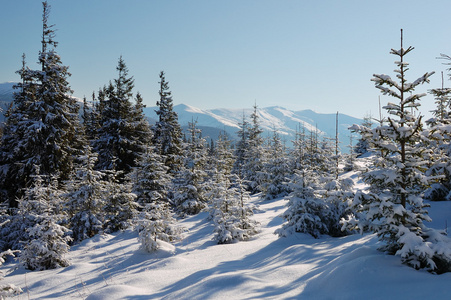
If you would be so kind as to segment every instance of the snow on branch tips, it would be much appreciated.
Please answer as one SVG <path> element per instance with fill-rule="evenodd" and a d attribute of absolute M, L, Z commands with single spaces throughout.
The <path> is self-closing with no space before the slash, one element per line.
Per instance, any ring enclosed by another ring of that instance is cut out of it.
<path fill-rule="evenodd" d="M 410 46 L 406 49 L 404 49 L 401 45 L 401 49 L 399 50 L 391 49 L 390 55 L 391 54 L 397 55 L 399 56 L 403 56 L 405 55 L 414 49 L 414 47 Z"/>

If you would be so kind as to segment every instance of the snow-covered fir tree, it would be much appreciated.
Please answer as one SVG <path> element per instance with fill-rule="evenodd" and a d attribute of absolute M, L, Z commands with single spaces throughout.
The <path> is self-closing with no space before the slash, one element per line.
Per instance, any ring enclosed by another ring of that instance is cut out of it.
<path fill-rule="evenodd" d="M 288 236 L 296 232 L 306 233 L 311 235 L 316 238 L 320 237 L 323 234 L 328 234 L 328 219 L 327 221 L 328 208 L 325 201 L 316 193 L 320 188 L 318 176 L 314 170 L 308 169 L 300 171 L 296 171 L 295 177 L 291 184 L 293 191 L 288 197 L 287 210 L 281 215 L 287 222 L 279 229 L 274 232 L 280 236 Z"/>
<path fill-rule="evenodd" d="M 262 136 L 263 131 L 260 126 L 258 110 L 256 103 L 253 108 L 254 110 L 250 117 L 251 121 L 249 125 L 248 132 L 248 149 L 245 153 L 244 164 L 244 177 L 248 184 L 248 188 L 252 195 L 253 194 L 260 192 L 260 188 L 262 179 L 262 173 L 264 168 L 265 158 L 264 140 Z"/>
<path fill-rule="evenodd" d="M 318 170 L 324 174 L 331 175 L 336 178 L 338 178 L 338 175 L 341 171 L 341 167 L 339 163 L 341 156 L 337 149 L 338 140 L 334 138 L 330 138 L 324 137 L 319 143 L 318 147 L 316 148 L 315 159 L 318 165 Z"/>
<path fill-rule="evenodd" d="M 225 190 L 220 197 L 214 198 L 211 203 L 210 214 L 213 220 L 215 234 L 214 239 L 218 241 L 219 244 L 229 243 L 247 240 L 259 232 L 259 224 L 255 220 L 251 219 L 254 213 L 255 208 L 252 204 L 248 203 L 250 197 L 243 179 L 237 175 L 233 175 L 234 179 L 234 185 Z"/>
<path fill-rule="evenodd" d="M 248 186 L 240 173 L 234 175 L 233 170 L 235 158 L 231 150 L 231 142 L 225 133 L 220 135 L 216 145 L 214 156 L 213 179 L 211 183 L 209 211 L 210 216 L 214 224 L 215 240 L 221 244 L 247 240 L 259 231 L 258 223 L 251 219 L 254 212 L 255 208 L 252 204 L 248 203 L 249 197 Z"/>
<path fill-rule="evenodd" d="M 136 199 L 136 194 L 132 193 L 132 183 L 127 179 L 119 181 L 116 177 L 123 177 L 117 172 L 109 175 L 109 183 L 108 185 L 109 189 L 106 194 L 105 206 L 102 208 L 105 215 L 104 230 L 109 233 L 127 229 L 132 223 L 136 214 L 137 205 L 135 201 Z"/>
<path fill-rule="evenodd" d="M 288 183 L 290 180 L 290 168 L 289 161 L 286 154 L 286 150 L 279 135 L 275 129 L 273 135 L 268 152 L 269 158 L 268 158 L 264 167 L 264 174 L 260 188 L 262 192 L 261 197 L 268 200 L 289 195 L 290 189 Z"/>
<path fill-rule="evenodd" d="M 300 124 L 296 129 L 295 137 L 292 141 L 293 146 L 289 153 L 290 164 L 293 175 L 296 170 L 301 170 L 305 169 L 306 165 L 306 160 L 305 158 L 307 146 L 306 135 L 306 130 L 304 126 Z"/>
<path fill-rule="evenodd" d="M 63 65 L 60 57 L 56 52 L 55 30 L 48 23 L 50 7 L 47 2 L 43 2 L 43 27 L 41 44 L 42 48 L 39 54 L 39 63 L 41 67 L 39 70 L 32 70 L 23 65 L 22 69 L 18 72 L 23 82 L 18 85 L 19 92 L 15 94 L 14 104 L 10 111 L 2 141 L 0 182 L 2 188 L 8 192 L 9 200 L 12 207 L 17 206 L 15 199 L 23 194 L 26 188 L 30 186 L 32 182 L 34 166 L 39 166 L 42 175 L 57 175 L 59 183 L 63 182 L 72 171 L 74 157 L 81 151 L 81 146 L 78 142 L 77 136 L 80 132 L 78 114 L 78 106 L 75 99 L 69 95 L 72 93 L 67 80 L 70 75 L 68 67 Z"/>
<path fill-rule="evenodd" d="M 89 103 L 85 96 L 83 106 L 83 112 L 82 116 L 84 131 L 89 144 L 92 144 L 98 137 L 98 131 L 100 127 L 100 122 L 101 110 L 99 107 L 99 102 L 96 102 L 96 95 L 94 91 L 92 94 L 92 99 Z M 101 99 L 103 91 L 101 89 L 99 92 L 99 99 Z"/>
<path fill-rule="evenodd" d="M 233 166 L 235 159 L 232 148 L 232 142 L 227 133 L 225 132 L 221 132 L 218 137 L 213 153 L 211 155 L 211 175 L 213 178 L 213 188 L 216 186 L 226 182 L 230 183 L 231 182 L 230 178 L 233 172 Z M 210 193 L 212 194 L 219 193 L 212 190 Z"/>
<path fill-rule="evenodd" d="M 142 99 L 140 95 L 137 96 L 137 103 L 134 107 L 132 103 L 134 81 L 133 77 L 128 77 L 128 69 L 122 57 L 120 57 L 117 65 L 118 77 L 104 89 L 105 100 L 102 100 L 101 121 L 101 126 L 98 131 L 98 139 L 93 142 L 93 150 L 99 154 L 96 168 L 100 170 L 121 171 L 117 174 L 123 174 L 116 178 L 121 182 L 128 173 L 132 170 L 141 154 L 146 151 L 151 139 L 150 131 L 145 129 L 147 122 L 142 111 Z"/>
<path fill-rule="evenodd" d="M 149 148 L 152 143 L 152 132 L 147 118 L 144 113 L 144 108 L 146 107 L 143 103 L 143 99 L 140 93 L 138 91 L 135 97 L 135 104 L 132 109 L 131 116 L 131 126 L 133 127 L 134 133 L 133 135 L 135 152 L 135 165 L 140 159 L 139 155 L 147 152 Z"/>
<path fill-rule="evenodd" d="M 211 164 L 211 173 L 210 175 L 212 179 L 211 184 L 210 182 L 211 187 L 208 191 L 207 197 L 210 201 L 209 208 L 210 216 L 213 217 L 215 210 L 219 208 L 217 200 L 222 201 L 222 199 L 230 198 L 229 191 L 232 187 L 236 177 L 232 172 L 234 160 L 233 154 L 231 150 L 231 142 L 226 133 L 224 132 L 219 135 L 214 152 L 212 155 Z"/>
<path fill-rule="evenodd" d="M 433 153 L 428 171 L 426 173 L 427 175 L 437 177 L 425 193 L 425 199 L 436 201 L 451 200 L 451 162 L 450 158 L 451 152 L 451 94 L 451 89 L 443 87 L 443 76 L 442 78 L 442 87 L 437 89 L 430 90 L 430 93 L 434 95 L 436 99 L 436 109 L 432 111 L 433 117 L 426 122 L 429 128 L 427 134 L 429 138 L 429 146 Z"/>
<path fill-rule="evenodd" d="M 186 214 L 196 214 L 206 207 L 207 203 L 207 196 L 206 194 L 208 186 L 205 181 L 207 174 L 205 170 L 207 161 L 207 152 L 206 141 L 201 135 L 201 131 L 196 126 L 196 122 L 194 121 L 189 123 L 189 136 L 188 140 L 184 145 L 184 163 L 182 168 L 175 177 L 174 198 L 174 202 L 177 212 L 182 216 Z"/>
<path fill-rule="evenodd" d="M 160 245 L 160 241 L 167 242 L 172 242 L 180 239 L 183 228 L 177 225 L 177 222 L 172 213 L 168 202 L 158 201 L 154 201 L 146 204 L 143 210 L 139 212 L 135 220 L 135 226 L 139 233 L 138 239 L 140 243 L 140 248 L 148 253 L 159 249 Z"/>
<path fill-rule="evenodd" d="M 20 256 L 20 260 L 28 270 L 42 270 L 68 266 L 69 262 L 65 257 L 69 250 L 69 243 L 72 239 L 68 235 L 68 229 L 60 224 L 64 217 L 62 209 L 62 196 L 60 191 L 58 191 L 56 179 L 52 179 L 48 176 L 39 175 L 39 170 L 34 179 L 34 185 L 26 190 L 25 196 L 19 200 L 19 211 L 27 219 L 34 224 L 26 229 L 28 237 L 26 241 Z M 51 182 L 44 182 L 46 180 Z"/>
<path fill-rule="evenodd" d="M 159 101 L 157 101 L 158 110 L 156 112 L 159 119 L 152 128 L 153 136 L 152 140 L 157 152 L 165 158 L 165 165 L 169 167 L 169 173 L 176 173 L 180 168 L 182 164 L 181 156 L 182 154 L 182 131 L 179 123 L 178 122 L 178 115 L 173 109 L 173 102 L 171 94 L 169 90 L 169 85 L 165 78 L 165 74 L 162 70 L 159 76 L 160 78 Z"/>
<path fill-rule="evenodd" d="M 341 220 L 351 218 L 353 215 L 351 208 L 351 202 L 355 195 L 353 190 L 354 184 L 353 180 L 349 178 L 335 178 L 334 173 L 329 176 L 325 176 L 320 179 L 322 182 L 322 189 L 318 191 L 318 195 L 325 204 L 327 209 L 321 212 L 321 217 L 327 228 L 327 234 L 334 237 L 344 236 L 350 234 L 350 230 L 342 227 Z"/>
<path fill-rule="evenodd" d="M 421 117 L 413 113 L 420 105 L 419 101 L 425 94 L 414 94 L 414 89 L 420 85 L 429 82 L 429 78 L 433 73 L 426 73 L 413 82 L 408 82 L 405 75 L 409 65 L 403 58 L 414 49 L 413 47 L 403 48 L 401 30 L 401 48 L 397 50 L 392 49 L 390 53 L 397 57 L 396 80 L 387 75 L 375 74 L 372 80 L 383 94 L 389 95 L 397 99 L 396 103 L 389 103 L 384 107 L 388 112 L 390 116 L 387 123 L 372 129 L 355 124 L 352 128 L 366 135 L 373 145 L 378 149 L 382 150 L 383 157 L 376 157 L 373 167 L 362 174 L 363 181 L 369 185 L 368 189 L 357 193 L 353 203 L 353 209 L 364 214 L 359 220 L 352 219 L 346 224 L 362 229 L 366 227 L 375 232 L 383 243 L 380 249 L 389 253 L 401 256 L 403 262 L 415 268 L 425 268 L 431 270 L 435 270 L 450 264 L 451 256 L 443 251 L 443 238 L 433 230 L 429 229 L 425 226 L 424 221 L 430 221 L 422 196 L 425 186 L 431 180 L 423 174 L 431 153 L 423 144 L 422 126 Z"/>
<path fill-rule="evenodd" d="M 79 167 L 75 171 L 72 179 L 67 182 L 66 187 L 67 191 L 65 195 L 66 201 L 65 205 L 68 216 L 68 221 L 74 243 L 78 243 L 85 239 L 92 237 L 102 230 L 104 219 L 104 215 L 103 208 L 106 200 L 105 195 L 109 190 L 109 182 L 104 180 L 105 174 L 94 169 L 95 163 L 97 159 L 97 154 L 92 152 L 88 144 L 85 151 L 85 156 L 81 158 L 81 162 Z"/>
<path fill-rule="evenodd" d="M 332 236 L 341 236 L 346 235 L 349 231 L 342 231 L 341 219 L 350 215 L 349 203 L 354 194 L 352 190 L 353 182 L 351 179 L 341 179 L 337 177 L 336 162 L 331 146 L 330 139 L 325 139 L 317 145 L 313 147 L 306 146 L 312 141 L 305 141 L 302 134 L 295 143 L 296 147 L 294 155 L 299 155 L 296 161 L 293 175 L 289 184 L 292 191 L 288 197 L 289 201 L 287 205 L 287 210 L 281 215 L 287 222 L 282 228 L 276 231 L 280 236 L 286 236 L 296 232 L 300 232 L 307 233 L 317 238 L 324 234 Z M 322 158 L 322 164 L 316 163 Z"/>
<path fill-rule="evenodd" d="M 347 172 L 355 170 L 356 166 L 355 163 L 357 155 L 355 152 L 353 143 L 354 139 L 353 133 L 351 132 L 350 131 L 349 141 L 349 145 L 346 147 L 349 149 L 349 153 L 343 155 L 344 165 L 345 163 L 343 170 Z"/>
<path fill-rule="evenodd" d="M 138 205 L 138 209 L 142 209 L 149 203 L 156 203 L 154 202 L 170 204 L 169 194 L 172 189 L 172 176 L 168 172 L 169 168 L 164 163 L 164 158 L 155 152 L 153 148 L 149 148 L 147 152 L 142 156 L 138 164 L 134 169 L 130 176 L 130 180 L 133 185 L 132 191 L 137 195 L 136 202 Z"/>
<path fill-rule="evenodd" d="M 362 135 L 358 140 L 353 150 L 357 155 L 357 156 L 361 156 L 366 153 L 370 152 L 371 148 L 371 146 L 366 136 Z M 371 128 L 373 125 L 373 123 L 371 119 L 371 116 L 365 116 L 361 125 L 367 128 Z"/>
<path fill-rule="evenodd" d="M 244 176 L 245 170 L 246 161 L 247 153 L 249 150 L 249 124 L 243 112 L 242 122 L 238 124 L 240 128 L 237 134 L 239 140 L 236 143 L 234 152 L 235 160 L 233 170 L 234 174 L 241 174 L 241 176 Z"/>

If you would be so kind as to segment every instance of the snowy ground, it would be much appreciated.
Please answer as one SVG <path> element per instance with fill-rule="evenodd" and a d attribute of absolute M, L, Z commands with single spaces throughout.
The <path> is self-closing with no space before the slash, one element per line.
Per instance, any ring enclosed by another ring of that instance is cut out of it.
<path fill-rule="evenodd" d="M 357 235 L 340 238 L 324 237 L 318 240 L 302 233 L 285 238 L 279 238 L 272 233 L 283 223 L 278 215 L 283 212 L 286 200 L 263 201 L 253 197 L 253 200 L 260 208 L 255 217 L 261 224 L 262 231 L 250 241 L 218 246 L 212 239 L 212 224 L 206 220 L 207 214 L 203 213 L 183 220 L 182 225 L 189 229 L 184 239 L 173 246 L 167 245 L 156 253 L 150 254 L 138 250 L 137 234 L 131 230 L 111 235 L 100 235 L 71 248 L 70 256 L 72 266 L 49 271 L 29 272 L 16 266 L 12 261 L 1 268 L 9 273 L 2 283 L 12 283 L 22 288 L 25 292 L 13 299 L 88 299 L 92 300 L 133 299 L 346 299 L 451 299 L 451 274 L 433 275 L 425 271 L 417 271 L 400 263 L 399 257 L 389 256 L 377 251 L 377 238 L 372 235 Z M 434 221 L 430 227 L 444 228 L 451 219 L 451 203 L 432 203 L 430 214 Z"/>

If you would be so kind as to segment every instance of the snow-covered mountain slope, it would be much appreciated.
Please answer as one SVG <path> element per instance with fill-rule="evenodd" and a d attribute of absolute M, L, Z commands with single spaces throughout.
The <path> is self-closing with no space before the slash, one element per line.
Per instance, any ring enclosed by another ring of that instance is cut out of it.
<path fill-rule="evenodd" d="M 0 83 L 0 109 L 1 109 L 5 110 L 13 99 L 13 93 L 14 91 L 13 86 L 17 83 L 13 82 L 7 82 L 5 83 Z M 4 119 L 3 118 L 3 114 L 1 112 L 0 114 L 0 120 Z"/>
<path fill-rule="evenodd" d="M 181 220 L 180 224 L 188 229 L 183 240 L 173 245 L 165 244 L 156 252 L 151 254 L 140 251 L 136 232 L 129 230 L 109 235 L 98 235 L 72 248 L 68 256 L 72 266 L 53 270 L 28 272 L 11 260 L 0 268 L 7 275 L 1 284 L 15 284 L 25 291 L 16 299 L 79 299 L 100 300 L 129 299 L 216 299 L 368 299 L 451 299 L 449 285 L 451 274 L 433 275 L 425 271 L 417 271 L 400 263 L 400 258 L 388 255 L 378 251 L 378 238 L 373 234 L 355 235 L 339 238 L 323 237 L 315 239 L 308 235 L 298 233 L 281 239 L 273 233 L 284 222 L 279 216 L 286 208 L 287 201 L 283 199 L 264 201 L 255 197 L 250 200 L 260 207 L 253 218 L 261 223 L 261 232 L 247 242 L 219 245 L 213 241 L 213 226 L 206 212 Z M 429 209 L 433 222 L 430 226 L 441 230 L 450 220 L 451 202 L 434 202 Z M 351 177 L 357 182 L 357 177 L 354 173 Z"/>
<path fill-rule="evenodd" d="M 288 146 L 294 138 L 296 132 L 302 126 L 309 132 L 317 130 L 321 135 L 329 137 L 335 137 L 336 114 L 325 114 L 317 113 L 311 110 L 293 111 L 277 106 L 273 107 L 259 108 L 258 110 L 260 125 L 264 132 L 264 136 L 271 136 L 275 129 L 287 143 Z M 174 111 L 178 112 L 179 122 L 182 126 L 187 126 L 188 122 L 197 121 L 198 127 L 208 127 L 217 134 L 222 130 L 227 132 L 232 138 L 236 138 L 236 133 L 239 129 L 239 123 L 243 123 L 243 115 L 248 123 L 250 116 L 253 112 L 253 108 L 241 109 L 220 109 L 204 110 L 183 104 L 174 106 Z M 350 133 L 348 129 L 352 124 L 361 124 L 363 120 L 343 114 L 339 114 L 338 118 L 339 124 L 339 137 L 343 145 L 348 145 Z M 158 107 L 149 107 L 145 109 L 145 113 L 151 120 L 155 121 L 157 117 L 155 111 Z M 217 136 L 205 134 L 203 134 L 216 140 Z M 343 152 L 347 149 L 342 149 Z"/>
<path fill-rule="evenodd" d="M 13 82 L 8 82 L 4 83 L 0 83 L 0 100 L 3 101 L 9 100 L 10 101 L 12 100 L 13 86 L 17 83 Z"/>

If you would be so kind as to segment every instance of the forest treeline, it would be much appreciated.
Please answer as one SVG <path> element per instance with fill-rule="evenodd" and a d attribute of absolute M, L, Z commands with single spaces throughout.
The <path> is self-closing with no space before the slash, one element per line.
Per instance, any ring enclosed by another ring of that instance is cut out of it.
<path fill-rule="evenodd" d="M 432 119 L 424 121 L 418 113 L 419 101 L 426 94 L 414 94 L 415 87 L 429 82 L 429 72 L 412 82 L 407 81 L 408 63 L 403 59 L 414 47 L 403 48 L 401 35 L 401 48 L 390 52 L 396 56 L 396 78 L 374 74 L 375 87 L 395 99 L 384 107 L 389 116 L 376 122 L 369 118 L 351 128 L 362 136 L 349 154 L 343 155 L 338 148 L 338 137 L 326 138 L 300 127 L 291 147 L 287 148 L 276 130 L 268 140 L 263 138 L 256 104 L 251 116 L 243 116 L 235 143 L 224 133 L 214 142 L 207 143 L 193 119 L 184 135 L 174 110 L 170 88 L 164 72 L 160 73 L 157 108 L 158 121 L 150 126 L 143 112 L 143 100 L 139 92 L 134 93 L 134 80 L 121 56 L 117 65 L 117 77 L 95 92 L 90 100 L 84 99 L 82 111 L 69 86 L 70 73 L 56 51 L 55 28 L 48 22 L 50 6 L 43 1 L 43 26 L 41 48 L 38 57 L 40 69 L 30 69 L 23 58 L 13 102 L 7 111 L 0 144 L 0 190 L 3 201 L 0 223 L 0 246 L 4 251 L 1 256 L 17 254 L 25 267 L 33 271 L 66 266 L 70 263 L 65 257 L 70 246 L 101 233 L 110 233 L 132 227 L 138 231 L 141 248 L 149 252 L 158 249 L 160 241 L 171 242 L 180 238 L 184 229 L 177 225 L 177 219 L 208 210 L 218 243 L 228 243 L 246 240 L 259 232 L 258 225 L 252 218 L 255 208 L 248 201 L 251 194 L 269 200 L 280 197 L 287 198 L 287 208 L 282 216 L 286 222 L 275 232 L 282 237 L 295 232 L 304 232 L 318 238 L 322 235 L 339 236 L 367 231 L 376 232 L 382 242 L 381 250 L 400 256 L 403 262 L 417 269 L 423 268 L 438 273 L 451 271 L 451 244 L 445 232 L 427 228 L 427 200 L 451 200 L 450 170 L 451 90 L 443 87 L 431 90 L 436 99 L 437 108 Z M 342 174 L 354 170 L 358 171 L 367 188 L 356 191 L 353 181 Z M 370 162 L 364 166 L 356 164 L 356 156 L 363 156 Z"/>

